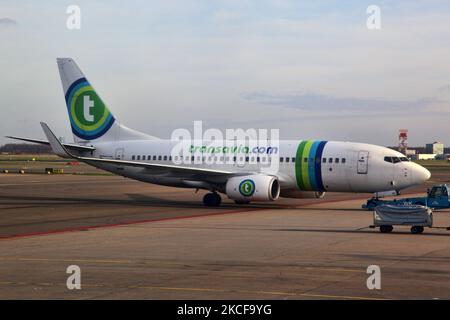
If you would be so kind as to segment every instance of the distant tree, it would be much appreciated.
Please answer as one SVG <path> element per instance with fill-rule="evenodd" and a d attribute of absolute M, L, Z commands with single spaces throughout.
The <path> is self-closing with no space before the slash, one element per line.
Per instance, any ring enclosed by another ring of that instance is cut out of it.
<path fill-rule="evenodd" d="M 11 144 L 6 144 L 2 146 L 0 146 L 0 153 L 19 154 L 47 154 L 52 153 L 50 146 L 43 145 L 37 144 L 30 144 L 22 143 L 18 144 L 10 143 Z"/>

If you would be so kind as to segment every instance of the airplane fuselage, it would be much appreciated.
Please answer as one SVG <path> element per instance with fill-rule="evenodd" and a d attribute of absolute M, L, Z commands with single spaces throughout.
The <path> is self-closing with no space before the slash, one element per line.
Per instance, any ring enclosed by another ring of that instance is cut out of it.
<path fill-rule="evenodd" d="M 324 192 L 328 191 L 343 192 L 379 192 L 402 189 L 421 183 L 429 178 L 429 171 L 406 159 L 404 155 L 391 149 L 370 144 L 332 141 L 290 140 L 282 140 L 277 147 L 258 147 L 255 142 L 249 142 L 249 148 L 215 149 L 187 146 L 188 153 L 178 156 L 172 154 L 178 142 L 167 140 L 124 141 L 99 143 L 94 145 L 95 149 L 92 156 L 105 159 L 113 159 L 144 162 L 148 163 L 181 165 L 185 167 L 216 169 L 236 173 L 246 173 L 272 175 L 278 177 L 282 193 L 295 196 L 295 191 L 305 191 Z M 178 187 L 204 187 L 201 183 L 195 184 L 195 177 L 173 176 L 166 174 L 147 174 L 144 168 L 126 168 L 112 164 L 95 165 L 99 168 L 131 178 L 147 182 Z"/>

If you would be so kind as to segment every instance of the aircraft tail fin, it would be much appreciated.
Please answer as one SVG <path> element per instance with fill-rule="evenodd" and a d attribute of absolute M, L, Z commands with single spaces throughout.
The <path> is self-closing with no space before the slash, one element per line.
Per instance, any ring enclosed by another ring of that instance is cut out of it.
<path fill-rule="evenodd" d="M 69 58 L 57 58 L 57 62 L 58 66 L 71 126 L 75 142 L 79 143 L 95 141 L 141 140 L 152 139 L 156 138 L 128 128 L 118 122 L 87 79 L 73 59 Z"/>

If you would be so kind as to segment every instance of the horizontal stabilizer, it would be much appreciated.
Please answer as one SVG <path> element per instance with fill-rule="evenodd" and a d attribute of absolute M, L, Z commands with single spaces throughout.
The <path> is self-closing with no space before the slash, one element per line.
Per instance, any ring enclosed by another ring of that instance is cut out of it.
<path fill-rule="evenodd" d="M 41 122 L 41 126 L 44 131 L 44 132 L 53 151 L 53 152 L 59 156 L 67 158 L 74 158 L 76 157 L 71 154 L 70 154 L 53 133 L 50 129 L 46 123 Z"/>
<path fill-rule="evenodd" d="M 74 144 L 72 144 L 62 143 L 63 146 L 70 150 L 83 151 L 88 151 L 90 152 L 95 150 L 95 148 L 91 146 L 85 146 Z M 50 143 L 49 142 L 45 140 L 28 138 L 15 136 L 4 136 L 7 138 L 23 141 L 45 145 L 50 145 Z"/>

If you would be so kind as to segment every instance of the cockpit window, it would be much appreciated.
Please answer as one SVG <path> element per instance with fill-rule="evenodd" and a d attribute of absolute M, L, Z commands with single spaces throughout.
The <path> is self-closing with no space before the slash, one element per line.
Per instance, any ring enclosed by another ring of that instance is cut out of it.
<path fill-rule="evenodd" d="M 402 161 L 410 161 L 405 157 L 390 157 L 386 156 L 385 158 L 384 156 L 384 161 L 391 163 L 395 163 L 394 164 L 398 163 Z"/>

